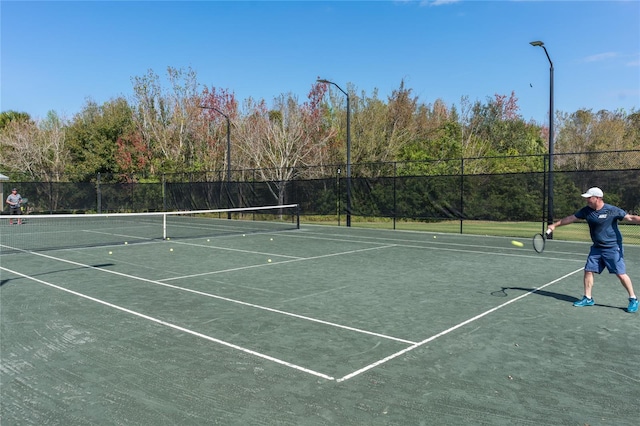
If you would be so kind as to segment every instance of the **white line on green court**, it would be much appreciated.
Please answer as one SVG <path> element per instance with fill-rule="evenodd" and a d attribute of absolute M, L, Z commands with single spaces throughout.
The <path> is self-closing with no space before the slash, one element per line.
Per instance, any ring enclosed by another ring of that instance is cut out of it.
<path fill-rule="evenodd" d="M 506 306 L 583 270 L 583 268 L 578 269 L 513 299 L 453 326 L 439 333 L 419 342 L 410 341 L 317 319 L 241 301 L 148 279 L 105 269 L 98 267 L 30 251 L 30 254 L 101 271 L 174 289 L 230 302 L 326 325 L 409 344 L 411 346 L 368 365 L 338 379 L 332 377 L 283 360 L 279 359 L 208 336 L 116 305 L 35 278 L 0 266 L 0 270 L 4 270 L 26 278 L 105 305 L 193 335 L 265 359 L 329 380 L 340 382 L 346 381 L 415 349 L 438 338 L 450 333 Z M 396 244 L 318 256 L 308 258 L 287 260 L 279 263 L 285 263 L 322 258 L 398 246 Z"/>
<path fill-rule="evenodd" d="M 174 244 L 187 245 L 187 246 L 208 248 L 213 249 L 225 251 L 230 251 L 244 253 L 252 254 L 269 255 L 287 258 L 294 259 L 305 259 L 298 256 L 283 255 L 281 254 L 275 255 L 268 253 L 248 250 L 223 247 L 211 245 L 199 244 L 187 242 L 179 241 L 173 241 Z"/>
<path fill-rule="evenodd" d="M 52 256 L 41 253 L 31 252 L 34 255 L 83 267 L 93 269 L 127 278 L 141 281 L 173 289 L 216 299 L 283 315 L 342 329 L 358 333 L 379 337 L 384 339 L 412 345 L 416 342 L 348 326 L 318 319 L 280 310 L 238 300 L 196 290 L 186 288 L 150 279 L 135 276 L 94 266 Z M 296 260 L 288 260 L 280 263 L 298 261 Z M 324 255 L 319 257 L 325 257 L 328 255 Z"/>
<path fill-rule="evenodd" d="M 39 283 L 92 301 L 130 314 L 159 324 L 221 345 L 261 358 L 328 380 L 334 380 L 334 378 L 325 374 L 276 358 L 224 341 L 206 335 L 141 313 L 77 292 L 21 273 L 0 266 L 0 269 L 22 277 Z"/>
<path fill-rule="evenodd" d="M 393 247 L 395 247 L 395 244 L 374 247 L 347 251 L 302 258 L 297 258 L 266 264 L 262 263 L 254 265 L 227 269 L 190 275 L 174 277 L 158 280 L 162 282 L 181 279 L 197 277 L 237 271 L 260 267 L 271 267 L 275 265 L 280 264 L 296 262 L 313 260 L 356 253 Z M 281 257 L 277 254 L 269 254 L 274 257 Z"/>
<path fill-rule="evenodd" d="M 364 367 L 336 380 L 338 382 L 346 381 L 382 364 L 404 354 L 424 345 L 457 329 L 469 324 L 502 308 L 540 290 L 566 278 L 579 272 L 584 270 L 584 268 L 580 268 L 563 276 L 545 284 L 537 288 L 495 307 L 458 324 L 411 346 Z"/>
<path fill-rule="evenodd" d="M 429 245 L 411 244 L 406 244 L 407 240 L 396 238 L 358 237 L 373 240 L 383 240 L 381 241 L 364 241 L 352 239 L 320 237 L 308 237 L 308 233 L 303 236 L 288 234 L 283 234 L 284 237 L 291 238 L 304 238 L 354 243 L 369 244 L 388 244 L 387 241 L 399 241 L 405 243 L 395 243 L 391 246 L 410 248 L 468 253 L 472 253 L 495 256 L 519 257 L 561 261 L 566 262 L 584 262 L 584 259 L 568 259 L 553 257 L 535 253 L 531 254 L 503 253 L 497 253 L 489 250 L 495 249 L 518 250 L 522 250 L 521 248 L 503 247 L 491 247 L 484 245 L 477 245 L 446 242 L 447 243 L 439 242 L 428 242 Z M 486 250 L 480 250 L 460 249 L 444 247 L 442 246 L 451 246 L 470 247 L 483 248 Z M 545 251 L 545 254 L 577 254 L 563 252 Z"/>

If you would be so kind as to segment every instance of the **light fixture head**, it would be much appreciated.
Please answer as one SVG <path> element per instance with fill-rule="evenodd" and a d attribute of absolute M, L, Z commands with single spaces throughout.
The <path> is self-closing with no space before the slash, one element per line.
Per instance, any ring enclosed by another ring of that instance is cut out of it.
<path fill-rule="evenodd" d="M 544 46 L 544 43 L 542 41 L 533 41 L 529 43 L 533 46 L 542 46 L 540 47 Z"/>
<path fill-rule="evenodd" d="M 317 82 L 321 83 L 330 84 L 332 83 L 328 80 L 324 79 L 317 79 Z"/>

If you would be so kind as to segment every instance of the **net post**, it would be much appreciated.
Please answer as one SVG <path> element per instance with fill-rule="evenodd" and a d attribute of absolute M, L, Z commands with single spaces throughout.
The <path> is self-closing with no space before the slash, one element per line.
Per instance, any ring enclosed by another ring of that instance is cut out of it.
<path fill-rule="evenodd" d="M 296 222 L 296 229 L 300 229 L 300 206 L 297 204 L 295 208 Z"/>

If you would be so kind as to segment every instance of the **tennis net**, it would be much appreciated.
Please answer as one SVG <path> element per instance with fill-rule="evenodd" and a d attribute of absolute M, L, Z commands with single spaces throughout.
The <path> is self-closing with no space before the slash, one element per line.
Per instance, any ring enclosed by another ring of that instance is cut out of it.
<path fill-rule="evenodd" d="M 21 215 L 22 225 L 17 225 L 14 215 L 14 225 L 9 225 L 9 217 L 3 218 L 0 227 L 0 254 L 22 251 L 35 251 L 79 247 L 85 247 L 146 242 L 165 239 L 181 239 L 198 238 L 262 232 L 276 232 L 300 228 L 298 204 L 283 205 L 210 210 L 165 212 L 139 213 L 90 214 L 32 215 Z"/>

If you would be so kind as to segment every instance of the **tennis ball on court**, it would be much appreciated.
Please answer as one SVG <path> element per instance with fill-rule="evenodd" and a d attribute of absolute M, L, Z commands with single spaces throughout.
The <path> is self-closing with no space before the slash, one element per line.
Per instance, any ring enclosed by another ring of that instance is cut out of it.
<path fill-rule="evenodd" d="M 167 237 L 167 240 L 170 240 L 170 237 Z"/>
<path fill-rule="evenodd" d="M 127 245 L 128 245 L 128 242 L 125 241 L 124 244 Z"/>
<path fill-rule="evenodd" d="M 173 248 L 170 248 L 171 253 L 173 250 Z"/>
<path fill-rule="evenodd" d="M 241 235 L 244 237 L 247 235 L 243 234 Z"/>
<path fill-rule="evenodd" d="M 270 238 L 270 241 L 273 241 L 273 238 Z"/>
<path fill-rule="evenodd" d="M 209 240 L 211 239 L 207 239 L 207 242 L 211 241 Z"/>
<path fill-rule="evenodd" d="M 523 243 L 519 241 L 514 240 L 510 242 L 512 243 L 511 244 L 518 247 L 524 247 L 524 244 Z"/>
<path fill-rule="evenodd" d="M 434 234 L 433 238 L 436 239 L 437 238 Z"/>
<path fill-rule="evenodd" d="M 112 251 L 109 251 L 108 254 L 111 255 L 112 255 Z"/>
<path fill-rule="evenodd" d="M 268 259 L 267 262 L 270 263 L 273 261 L 270 259 Z"/>

